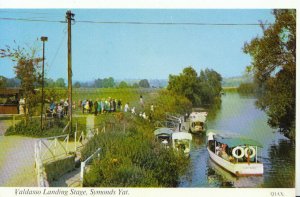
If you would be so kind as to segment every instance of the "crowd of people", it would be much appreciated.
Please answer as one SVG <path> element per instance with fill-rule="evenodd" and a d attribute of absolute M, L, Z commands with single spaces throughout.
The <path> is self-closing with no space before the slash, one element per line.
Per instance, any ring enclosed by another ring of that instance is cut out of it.
<path fill-rule="evenodd" d="M 80 100 L 77 106 L 82 108 L 82 113 L 93 113 L 96 115 L 111 112 L 122 111 L 122 103 L 121 99 L 117 100 L 109 97 L 108 99 L 98 99 L 95 101 L 94 102 L 90 99 Z"/>
<path fill-rule="evenodd" d="M 49 106 L 46 110 L 47 117 L 48 116 L 49 116 L 61 118 L 67 115 L 68 113 L 69 103 L 68 99 L 62 99 L 58 102 L 56 102 L 52 99 L 51 98 Z M 72 107 L 74 110 L 75 108 L 75 102 L 73 102 Z"/>
<path fill-rule="evenodd" d="M 149 119 L 151 122 L 154 110 L 154 106 L 152 103 L 150 107 L 150 112 L 148 116 L 147 116 L 145 111 L 141 110 L 138 114 L 135 107 L 130 107 L 128 101 L 123 108 L 122 100 L 120 99 L 115 99 L 110 97 L 106 99 L 102 98 L 103 99 L 97 99 L 94 101 L 90 99 L 79 100 L 78 105 L 77 105 L 79 109 L 81 109 L 83 114 L 87 113 L 88 114 L 93 114 L 96 116 L 102 114 L 114 112 L 120 112 L 131 113 L 135 115 L 137 115 L 145 119 Z M 55 102 L 51 98 L 49 107 L 47 109 L 47 115 L 50 116 L 61 118 L 67 115 L 68 113 L 69 103 L 68 99 L 63 100 L 62 98 L 59 102 Z M 144 103 L 142 95 L 141 94 L 139 101 L 142 110 L 143 108 L 144 110 Z M 76 107 L 75 102 L 73 102 L 72 108 L 75 109 Z"/>

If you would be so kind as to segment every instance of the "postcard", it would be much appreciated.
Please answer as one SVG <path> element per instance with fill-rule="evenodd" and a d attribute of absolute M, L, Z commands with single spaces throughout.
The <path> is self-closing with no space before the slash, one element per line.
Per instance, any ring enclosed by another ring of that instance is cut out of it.
<path fill-rule="evenodd" d="M 0 7 L 0 123 L 0 193 L 10 196 L 136 196 L 179 195 L 194 196 L 204 195 L 245 196 L 266 196 L 275 197 L 296 195 L 296 71 L 296 8 L 291 2 L 292 7 L 268 6 L 238 8 L 216 7 L 162 6 L 154 4 L 137 7 L 83 6 L 75 5 L 70 8 L 50 6 Z"/>

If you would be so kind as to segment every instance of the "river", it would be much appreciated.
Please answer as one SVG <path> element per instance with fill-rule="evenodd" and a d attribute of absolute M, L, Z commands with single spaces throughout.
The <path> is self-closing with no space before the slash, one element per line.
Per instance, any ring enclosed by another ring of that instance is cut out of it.
<path fill-rule="evenodd" d="M 274 129 L 270 128 L 267 123 L 267 115 L 255 107 L 255 103 L 256 99 L 252 97 L 242 96 L 237 93 L 228 93 L 222 96 L 222 101 L 219 108 L 209 112 L 207 123 L 207 128 L 219 130 L 243 135 L 261 142 L 264 146 L 261 151 L 263 155 L 261 159 L 264 165 L 264 176 L 236 177 L 221 168 L 210 159 L 206 147 L 206 135 L 193 135 L 192 147 L 190 154 L 190 165 L 185 175 L 181 177 L 179 187 L 227 187 L 250 188 L 259 188 L 263 187 L 270 188 L 291 188 L 295 187 L 295 143 L 282 135 Z"/>

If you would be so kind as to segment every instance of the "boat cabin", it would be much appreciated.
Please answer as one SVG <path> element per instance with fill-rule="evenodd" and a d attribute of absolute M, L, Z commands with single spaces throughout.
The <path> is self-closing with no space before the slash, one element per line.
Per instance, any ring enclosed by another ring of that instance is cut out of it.
<path fill-rule="evenodd" d="M 182 151 L 184 154 L 189 155 L 190 149 L 191 151 L 191 147 L 192 135 L 190 133 L 182 132 L 174 132 L 172 135 L 172 144 L 174 149 L 178 151 Z"/>
<path fill-rule="evenodd" d="M 236 137 L 224 136 L 210 132 L 206 135 L 208 136 L 207 141 L 207 149 L 209 153 L 211 159 L 228 171 L 238 176 L 251 175 L 263 175 L 263 163 L 259 160 L 262 156 L 258 154 L 262 152 L 259 149 L 263 147 L 262 144 L 255 140 L 243 137 Z"/>
<path fill-rule="evenodd" d="M 173 130 L 172 130 L 169 128 L 160 128 L 156 130 L 155 129 L 154 134 L 157 140 L 163 144 L 163 145 L 167 146 L 172 143 L 172 138 Z"/>
<path fill-rule="evenodd" d="M 232 138 L 228 137 L 223 137 L 219 135 L 215 135 L 214 140 L 210 140 L 209 143 L 209 149 L 217 155 L 228 161 L 233 162 L 259 162 L 258 159 L 258 150 L 263 147 L 260 143 L 254 140 L 242 137 L 237 137 Z"/>
<path fill-rule="evenodd" d="M 207 114 L 207 112 L 192 112 L 189 117 L 189 131 L 193 133 L 199 133 L 204 132 L 206 128 L 205 129 L 205 125 Z"/>

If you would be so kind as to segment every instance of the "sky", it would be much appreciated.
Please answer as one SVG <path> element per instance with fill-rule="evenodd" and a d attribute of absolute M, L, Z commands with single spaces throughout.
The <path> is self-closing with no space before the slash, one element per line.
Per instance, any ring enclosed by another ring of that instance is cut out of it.
<path fill-rule="evenodd" d="M 169 74 L 179 74 L 186 66 L 191 66 L 199 73 L 201 69 L 209 68 L 215 70 L 225 78 L 229 77 L 240 76 L 244 73 L 245 67 L 251 64 L 251 57 L 243 52 L 242 48 L 245 42 L 250 42 L 254 37 L 262 35 L 262 30 L 259 26 L 231 25 L 222 26 L 210 25 L 168 25 L 146 24 L 141 25 L 127 24 L 114 24 L 84 23 L 79 21 L 129 22 L 164 23 L 189 23 L 222 24 L 226 23 L 243 24 L 265 22 L 274 23 L 274 17 L 270 9 L 143 9 L 73 9 L 72 11 L 75 15 L 75 22 L 72 26 L 72 53 L 73 81 L 92 81 L 98 78 L 112 77 L 119 80 L 128 79 L 168 79 Z M 42 57 L 42 47 L 41 36 L 48 36 L 48 41 L 45 45 L 45 66 L 46 77 L 56 79 L 61 77 L 67 79 L 67 24 L 62 22 L 33 22 L 10 20 L 6 20 L 2 18 L 15 18 L 58 21 L 65 21 L 66 9 L 0 9 L 0 49 L 6 46 L 37 46 Z M 0 58 L 0 75 L 11 78 L 15 76 L 13 67 L 15 63 L 7 58 Z"/>

